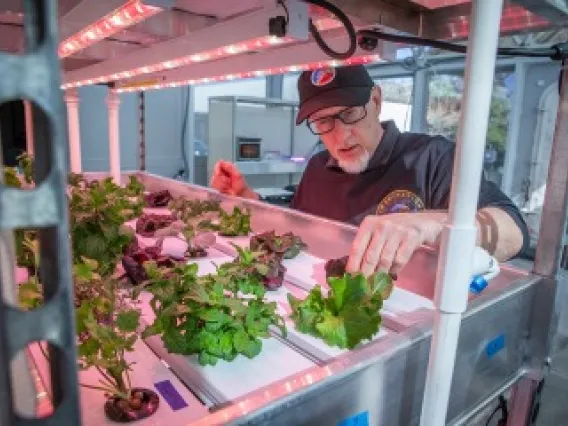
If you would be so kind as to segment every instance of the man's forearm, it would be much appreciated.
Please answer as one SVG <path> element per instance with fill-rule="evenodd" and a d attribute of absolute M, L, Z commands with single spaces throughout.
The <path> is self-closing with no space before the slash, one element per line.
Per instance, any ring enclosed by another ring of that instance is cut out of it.
<path fill-rule="evenodd" d="M 521 231 L 515 222 L 506 212 L 499 208 L 495 207 L 487 207 L 479 210 L 476 216 L 477 234 L 476 244 L 486 250 L 499 261 L 505 261 L 511 258 L 517 254 L 521 248 L 523 243 L 523 236 Z M 438 211 L 423 212 L 431 219 L 438 221 L 443 224 L 448 223 L 449 217 L 448 212 Z M 440 241 L 439 236 L 435 241 L 426 241 L 427 244 L 439 245 Z"/>
<path fill-rule="evenodd" d="M 477 215 L 478 237 L 478 244 L 489 252 L 499 261 L 505 261 L 513 257 L 519 252 L 523 245 L 523 234 L 514 220 L 502 209 L 495 207 L 487 207 L 479 210 Z"/>

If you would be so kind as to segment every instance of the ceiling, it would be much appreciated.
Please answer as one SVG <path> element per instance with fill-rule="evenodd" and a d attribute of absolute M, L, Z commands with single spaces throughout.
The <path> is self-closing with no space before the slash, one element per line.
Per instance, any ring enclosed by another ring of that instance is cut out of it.
<path fill-rule="evenodd" d="M 167 59 L 168 48 L 179 57 L 181 51 L 199 51 L 196 45 L 213 45 L 216 38 L 229 40 L 226 33 L 236 32 L 232 43 L 240 42 L 238 34 L 246 24 L 249 15 L 259 14 L 268 5 L 275 5 L 273 0 L 57 0 L 58 6 L 61 66 L 65 75 L 89 75 L 89 70 L 93 70 L 90 79 L 107 67 L 126 72 L 128 67 L 121 68 L 121 62 L 127 63 L 131 57 L 133 62 L 151 64 L 154 58 Z M 469 30 L 468 17 L 471 7 L 470 0 L 328 0 L 349 14 L 359 28 L 366 25 L 378 25 L 402 32 L 443 39 L 465 39 Z M 541 4 L 537 11 L 530 3 L 535 0 L 506 0 L 501 27 L 503 34 L 520 34 L 546 30 L 564 25 L 567 21 L 557 20 L 553 23 L 546 18 L 547 10 L 543 11 Z M 23 25 L 24 13 L 21 0 L 1 0 L 0 5 L 0 51 L 18 53 L 24 50 Z M 105 37 L 99 36 L 95 42 L 87 42 L 69 53 L 62 52 L 63 46 L 71 46 L 70 41 L 76 40 L 79 33 L 95 23 L 126 6 L 131 8 L 126 11 L 145 11 L 128 23 L 115 28 Z M 271 47 L 253 57 L 258 58 L 269 50 L 287 48 L 289 57 L 294 58 L 289 45 Z M 329 16 L 313 6 L 309 11 L 312 18 Z M 343 32 L 332 26 L 326 34 L 334 37 Z M 257 25 L 269 26 L 266 19 Z M 203 64 L 181 66 L 199 68 Z M 221 29 L 216 32 L 210 30 L 214 26 Z M 252 51 L 245 52 L 250 59 Z M 305 55 L 310 53 L 304 45 Z M 157 73 L 147 73 L 149 78 Z M 230 58 L 236 60 L 239 55 Z"/>

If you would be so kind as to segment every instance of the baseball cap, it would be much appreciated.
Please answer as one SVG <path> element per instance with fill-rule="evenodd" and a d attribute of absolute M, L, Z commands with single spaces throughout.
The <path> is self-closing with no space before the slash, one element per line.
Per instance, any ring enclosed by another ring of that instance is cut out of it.
<path fill-rule="evenodd" d="M 302 72 L 298 80 L 298 89 L 300 100 L 300 105 L 296 121 L 297 126 L 312 114 L 322 109 L 330 107 L 343 106 L 347 107 L 364 105 L 369 101 L 371 89 L 374 83 L 364 65 L 354 65 L 334 68 L 323 68 Z"/>

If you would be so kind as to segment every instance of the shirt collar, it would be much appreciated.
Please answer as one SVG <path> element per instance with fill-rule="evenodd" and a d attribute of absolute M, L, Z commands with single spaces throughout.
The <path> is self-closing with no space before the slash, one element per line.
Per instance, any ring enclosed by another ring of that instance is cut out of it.
<path fill-rule="evenodd" d="M 383 128 L 383 135 L 375 151 L 370 160 L 366 170 L 370 170 L 378 168 L 387 164 L 391 158 L 397 142 L 401 134 L 394 121 L 390 120 L 380 123 Z M 330 155 L 326 165 L 329 168 L 339 168 L 337 161 Z"/>

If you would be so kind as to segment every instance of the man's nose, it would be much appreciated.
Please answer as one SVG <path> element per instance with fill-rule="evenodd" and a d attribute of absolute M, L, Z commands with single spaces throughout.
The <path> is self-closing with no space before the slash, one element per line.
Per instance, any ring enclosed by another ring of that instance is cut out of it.
<path fill-rule="evenodd" d="M 349 125 L 345 125 L 341 120 L 337 119 L 335 121 L 335 126 L 334 131 L 336 138 L 343 140 L 345 140 L 350 134 L 351 130 Z"/>

